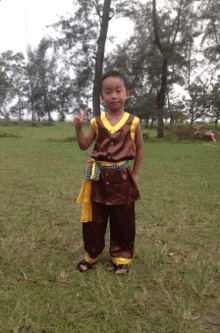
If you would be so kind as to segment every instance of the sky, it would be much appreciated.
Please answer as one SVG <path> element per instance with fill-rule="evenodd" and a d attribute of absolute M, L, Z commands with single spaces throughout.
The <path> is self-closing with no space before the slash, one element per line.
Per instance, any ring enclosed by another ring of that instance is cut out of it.
<path fill-rule="evenodd" d="M 61 2 L 56 0 L 39 0 L 35 1 L 31 0 L 0 0 L 0 53 L 1 53 L 7 50 L 11 50 L 15 52 L 21 52 L 25 53 L 28 43 L 34 46 L 37 46 L 42 37 L 47 34 L 47 30 L 46 26 L 58 21 L 58 17 L 62 15 L 67 15 L 66 12 L 71 11 L 72 4 L 72 0 L 64 0 L 61 7 Z M 66 6 L 62 6 L 64 2 Z"/>
<path fill-rule="evenodd" d="M 72 2 L 74 0 L 62 0 L 64 1 L 53 0 L 0 0 L 0 54 L 11 49 L 14 53 L 21 52 L 26 56 L 26 52 L 28 44 L 34 48 L 36 48 L 43 37 L 48 35 L 53 37 L 54 29 L 45 27 L 59 21 L 59 17 L 63 16 L 66 18 L 73 13 L 74 9 Z M 109 52 L 115 47 L 114 43 L 117 43 L 128 38 L 132 31 L 132 23 L 127 19 L 119 19 L 113 23 L 115 24 L 109 24 L 108 36 L 115 36 L 115 40 L 113 45 L 108 39 L 106 43 L 106 51 Z M 53 119 L 55 117 L 53 113 Z"/>
<path fill-rule="evenodd" d="M 69 17 L 74 10 L 72 3 L 72 0 L 64 0 L 63 1 L 53 0 L 0 0 L 0 53 L 11 49 L 14 52 L 23 52 L 25 55 L 28 44 L 36 48 L 43 36 L 52 35 L 54 29 L 48 29 L 46 26 L 54 23 L 58 21 L 60 16 Z M 108 36 L 114 35 L 116 37 L 116 42 L 127 38 L 132 31 L 132 25 L 127 18 L 122 20 L 117 20 L 114 24 L 114 29 L 110 22 Z M 107 41 L 107 51 L 111 49 L 111 43 Z"/>

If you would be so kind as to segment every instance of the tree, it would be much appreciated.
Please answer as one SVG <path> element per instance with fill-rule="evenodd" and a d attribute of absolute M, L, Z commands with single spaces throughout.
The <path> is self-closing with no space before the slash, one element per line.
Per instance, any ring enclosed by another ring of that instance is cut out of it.
<path fill-rule="evenodd" d="M 23 110 L 25 109 L 24 92 L 25 87 L 26 83 L 25 78 L 25 69 L 24 56 L 22 53 L 18 53 L 14 54 L 12 50 L 9 50 L 2 53 L 0 57 L 0 114 L 6 118 L 9 118 L 10 112 L 21 120 L 23 115 Z M 9 104 L 13 103 L 15 100 L 15 104 L 9 109 Z M 17 98 L 17 100 L 14 99 Z"/>
<path fill-rule="evenodd" d="M 185 22 L 184 15 L 181 16 L 181 21 L 175 29 L 177 23 L 174 19 L 174 13 L 178 21 L 178 14 L 176 7 L 166 8 L 158 11 L 156 19 L 158 23 L 157 30 L 161 34 L 157 36 L 163 43 L 162 47 L 164 51 L 163 55 L 158 49 L 154 34 L 154 27 L 152 24 L 152 2 L 143 4 L 130 8 L 130 12 L 127 12 L 128 17 L 134 22 L 134 34 L 122 45 L 120 45 L 116 51 L 108 56 L 106 67 L 108 69 L 116 68 L 126 73 L 131 80 L 132 94 L 128 106 L 135 111 L 141 110 L 141 117 L 146 119 L 146 123 L 149 116 L 154 120 L 157 118 L 156 105 L 156 95 L 158 103 L 165 105 L 165 93 L 170 94 L 174 83 L 182 85 L 185 83 L 185 74 L 188 65 L 187 50 L 190 38 L 187 34 L 187 29 L 188 25 L 185 26 Z M 161 122 L 162 128 L 164 115 L 160 107 Z M 186 22 L 190 12 L 184 9 L 187 15 Z M 160 91 L 160 98 L 158 101 L 158 95 Z M 178 38 L 174 35 L 178 32 Z M 161 74 L 161 63 L 163 70 Z M 173 5 L 177 6 L 176 1 Z M 151 101 L 154 97 L 155 102 Z"/>
<path fill-rule="evenodd" d="M 209 96 L 207 92 L 208 88 L 206 84 L 202 82 L 198 77 L 196 81 L 190 85 L 190 98 L 185 100 L 185 116 L 190 119 L 190 125 L 192 128 L 194 121 L 206 115 L 207 108 L 209 104 L 208 105 Z"/>
<path fill-rule="evenodd" d="M 31 105 L 32 115 L 32 119 L 36 118 L 35 117 L 35 112 L 37 115 L 39 121 L 41 116 L 42 117 L 47 114 L 49 120 L 52 120 L 51 113 L 55 108 L 54 93 L 52 92 L 52 88 L 54 84 L 56 76 L 56 71 L 57 67 L 56 62 L 56 58 L 55 54 L 48 56 L 47 51 L 50 45 L 48 41 L 43 38 L 35 50 L 31 50 L 29 46 L 27 52 L 28 58 L 27 71 L 27 75 L 29 79 L 29 102 Z"/>
<path fill-rule="evenodd" d="M 14 94 L 16 98 L 15 103 L 11 106 L 10 111 L 10 113 L 18 118 L 18 120 L 22 120 L 23 118 L 24 112 L 27 106 L 26 99 L 27 82 L 26 73 L 26 68 L 24 55 L 21 53 L 17 53 L 14 57 L 14 61 L 11 65 L 11 69 L 12 77 L 11 77 Z"/>
<path fill-rule="evenodd" d="M 105 48 L 106 38 L 107 38 L 108 26 L 110 18 L 111 0 L 105 0 L 104 3 L 102 17 L 99 12 L 99 14 L 101 21 L 100 34 L 97 43 L 97 50 L 95 62 L 95 71 L 93 89 L 93 104 L 94 116 L 96 116 L 100 115 L 100 90 L 99 83 L 101 79 L 103 66 Z"/>
<path fill-rule="evenodd" d="M 10 101 L 11 97 L 11 89 L 12 87 L 10 82 L 7 77 L 5 72 L 1 69 L 0 70 L 0 115 L 4 117 L 5 119 L 9 119 L 9 112 L 7 112 L 6 108 L 5 108 L 8 101 Z"/>
<path fill-rule="evenodd" d="M 198 9 L 201 21 L 204 23 L 204 30 L 203 37 L 201 43 L 204 48 L 204 53 L 207 59 L 209 59 L 210 63 L 215 63 L 215 69 L 219 69 L 220 49 L 220 5 L 218 1 L 214 0 L 201 0 Z"/>
<path fill-rule="evenodd" d="M 28 89 L 27 93 L 28 99 L 28 108 L 31 113 L 32 117 L 32 121 L 34 121 L 37 115 L 39 121 L 40 119 L 39 115 L 40 116 L 37 111 L 36 105 L 37 97 L 37 67 L 35 63 L 35 57 L 34 53 L 28 45 L 27 52 L 28 61 L 26 67 L 26 73 L 28 81 Z"/>
<path fill-rule="evenodd" d="M 209 97 L 209 102 L 210 102 L 208 110 L 207 115 L 208 116 L 214 119 L 215 123 L 215 128 L 217 129 L 218 122 L 220 118 L 220 83 L 219 81 L 212 85 L 212 87 Z"/>
<path fill-rule="evenodd" d="M 93 111 L 94 115 L 100 115 L 100 97 L 99 84 L 102 73 L 104 59 L 105 47 L 109 22 L 113 16 L 117 17 L 126 11 L 126 9 L 130 4 L 124 0 L 75 0 L 73 3 L 75 10 L 74 15 L 67 19 L 62 17 L 56 24 L 52 25 L 60 35 L 58 38 L 53 41 L 56 51 L 60 48 L 65 49 L 67 65 L 70 69 L 74 77 L 75 97 L 75 107 L 80 104 L 85 104 L 88 100 L 92 90 L 93 91 L 92 95 Z"/>
<path fill-rule="evenodd" d="M 194 0 L 186 0 L 172 1 L 172 7 L 167 9 L 172 9 L 172 14 L 173 20 L 165 8 L 160 18 L 158 15 L 156 8 L 156 0 L 152 0 L 153 9 L 152 13 L 153 17 L 153 25 L 154 29 L 155 43 L 162 57 L 161 76 L 161 86 L 157 93 L 158 130 L 157 138 L 163 137 L 163 109 L 165 101 L 165 96 L 167 85 L 167 80 L 168 68 L 173 59 L 178 59 L 179 64 L 185 65 L 187 61 L 187 52 L 189 44 L 192 40 L 200 35 L 200 31 L 197 28 L 197 20 L 196 16 L 193 12 L 194 8 L 193 6 Z M 192 22 L 194 22 L 194 30 L 192 30 Z M 173 16 L 176 11 L 175 17 Z"/>
<path fill-rule="evenodd" d="M 67 113 L 68 114 L 69 114 L 72 107 L 72 100 L 74 96 L 74 87 L 73 83 L 64 67 L 59 72 L 57 76 L 53 87 L 52 88 L 51 92 L 54 96 L 54 98 L 53 98 L 56 109 L 58 113 L 58 120 L 61 121 L 65 121 Z"/>

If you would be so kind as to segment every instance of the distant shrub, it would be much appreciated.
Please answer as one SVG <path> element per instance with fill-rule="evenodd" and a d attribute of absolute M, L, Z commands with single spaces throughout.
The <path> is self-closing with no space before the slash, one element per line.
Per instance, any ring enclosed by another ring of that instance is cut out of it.
<path fill-rule="evenodd" d="M 211 128 L 207 124 L 199 128 L 187 127 L 184 125 L 176 126 L 172 129 L 166 131 L 165 138 L 166 141 L 180 140 L 195 141 L 212 141 L 210 137 L 205 136 L 204 133 L 210 130 L 214 130 Z M 215 139 L 217 140 L 218 138 L 217 131 L 215 134 Z"/>
<path fill-rule="evenodd" d="M 32 121 L 33 122 L 29 122 L 28 126 L 31 127 L 40 127 L 41 126 L 40 122 L 36 122 Z"/>
<path fill-rule="evenodd" d="M 143 139 L 145 140 L 149 139 L 149 137 L 147 133 L 143 133 Z"/>
<path fill-rule="evenodd" d="M 0 120 L 0 126 L 18 126 L 29 127 L 36 127 L 49 126 L 53 126 L 54 124 L 54 122 L 52 121 L 45 121 L 43 122 L 39 121 L 23 120 L 25 121 L 11 120 Z"/>
<path fill-rule="evenodd" d="M 15 126 L 19 125 L 19 121 L 13 120 L 9 121 L 11 120 L 1 120 L 0 122 L 0 126 Z"/>
<path fill-rule="evenodd" d="M 19 121 L 15 120 L 12 120 L 10 121 L 11 125 L 18 126 L 19 125 Z"/>
<path fill-rule="evenodd" d="M 63 140 L 66 142 L 71 142 L 77 140 L 77 138 L 75 137 L 69 137 Z"/>
<path fill-rule="evenodd" d="M 53 121 L 46 121 L 42 123 L 44 127 L 45 126 L 53 126 L 54 125 Z"/>
<path fill-rule="evenodd" d="M 9 133 L 3 132 L 0 131 L 0 138 L 18 138 L 19 136 Z"/>

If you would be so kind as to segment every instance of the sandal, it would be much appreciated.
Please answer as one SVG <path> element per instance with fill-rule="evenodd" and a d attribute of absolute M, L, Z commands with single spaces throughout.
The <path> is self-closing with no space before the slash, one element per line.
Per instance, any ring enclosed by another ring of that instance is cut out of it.
<path fill-rule="evenodd" d="M 110 262 L 112 266 L 110 269 L 110 270 L 113 269 L 116 274 L 122 276 L 126 273 L 128 273 L 129 269 L 129 265 L 125 264 L 116 264 L 111 261 Z"/>
<path fill-rule="evenodd" d="M 78 270 L 83 273 L 84 272 L 88 271 L 89 270 L 94 269 L 93 266 L 93 264 L 92 264 L 87 261 L 83 259 L 83 260 L 80 261 L 76 268 Z M 87 269 L 84 269 L 80 266 L 83 266 L 81 265 L 86 266 Z"/>

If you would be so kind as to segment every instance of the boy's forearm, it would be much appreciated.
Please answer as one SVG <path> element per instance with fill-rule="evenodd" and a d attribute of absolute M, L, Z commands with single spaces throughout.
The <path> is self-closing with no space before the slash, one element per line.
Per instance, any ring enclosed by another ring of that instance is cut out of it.
<path fill-rule="evenodd" d="M 132 172 L 133 175 L 137 175 L 138 176 L 139 171 L 142 161 L 144 154 L 144 148 L 140 147 L 141 148 L 137 148 L 136 152 L 136 156 L 134 162 Z"/>
<path fill-rule="evenodd" d="M 76 135 L 79 147 L 81 147 L 79 148 L 83 150 L 87 149 L 87 141 L 82 129 L 82 127 L 80 128 L 76 128 Z"/>

